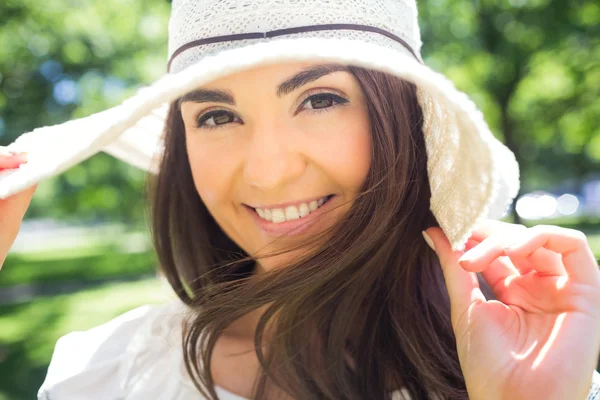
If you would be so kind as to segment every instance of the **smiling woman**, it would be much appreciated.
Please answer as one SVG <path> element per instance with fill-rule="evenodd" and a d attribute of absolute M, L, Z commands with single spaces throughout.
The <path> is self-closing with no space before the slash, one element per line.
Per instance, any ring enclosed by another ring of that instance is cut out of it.
<path fill-rule="evenodd" d="M 215 81 L 208 86 L 183 96 L 179 103 L 185 132 L 173 132 L 173 137 L 185 137 L 186 154 L 176 156 L 180 162 L 187 156 L 196 191 L 212 216 L 229 237 L 248 253 L 258 255 L 259 250 L 266 251 L 286 244 L 286 238 L 273 245 L 270 241 L 285 232 L 293 234 L 292 242 L 314 234 L 316 229 L 339 219 L 350 207 L 364 183 L 371 163 L 372 148 L 367 105 L 358 80 L 346 68 L 319 64 L 289 63 L 256 68 Z M 272 269 L 274 263 L 286 264 L 295 256 L 290 254 L 288 261 L 273 259 L 261 261 L 259 269 Z M 311 202 L 316 208 L 305 218 L 296 218 L 297 207 L 304 203 L 303 211 L 310 211 Z M 323 205 L 322 199 L 331 195 L 335 196 Z M 255 209 L 264 213 L 262 218 Z"/>
<path fill-rule="evenodd" d="M 226 372 L 237 366 L 250 378 L 259 374 L 255 357 L 211 357 L 230 346 L 251 348 L 256 331 L 265 328 L 269 315 L 278 313 L 275 327 L 267 331 L 277 369 L 271 371 L 267 392 L 273 391 L 272 379 L 285 382 L 285 387 L 299 387 L 295 398 L 311 398 L 311 389 L 297 380 L 299 363 L 322 379 L 329 379 L 322 365 L 329 362 L 315 355 L 341 356 L 340 372 L 349 367 L 342 359 L 360 365 L 380 353 L 378 366 L 350 372 L 349 379 L 357 373 L 363 382 L 385 379 L 387 385 L 364 386 L 364 394 L 379 398 L 392 389 L 415 385 L 409 378 L 416 368 L 433 372 L 442 366 L 453 380 L 461 377 L 447 317 L 436 313 L 428 320 L 407 318 L 415 308 L 447 308 L 441 274 L 419 233 L 430 221 L 425 142 L 420 128 L 423 120 L 414 85 L 381 73 L 351 66 L 340 68 L 311 63 L 286 63 L 250 69 L 212 82 L 172 103 L 168 116 L 164 156 L 153 192 L 153 230 L 160 261 L 172 285 L 200 311 L 190 323 L 186 340 L 193 350 L 202 333 L 222 338 L 200 354 L 191 349 L 185 362 L 210 387 L 214 383 L 207 368 L 203 372 L 193 360 L 201 356 L 204 365 L 213 364 L 212 373 L 220 386 L 251 398 L 251 379 L 233 385 Z M 411 358 L 396 341 L 384 338 L 393 331 L 426 353 L 427 344 L 435 340 L 446 350 L 430 360 Z M 305 218 L 282 222 L 275 217 L 290 204 L 301 203 L 334 195 Z M 373 294 L 393 293 L 403 298 L 427 298 L 421 306 Z M 272 210 L 274 221 L 264 221 L 248 204 Z M 382 368 L 396 359 L 411 360 L 399 369 Z M 382 308 L 388 316 L 375 323 L 369 317 Z M 312 349 L 296 354 L 308 336 Z M 442 388 L 448 381 L 433 379 L 432 386 Z M 331 100 L 323 103 L 317 96 L 330 96 Z M 216 127 L 204 127 L 209 120 Z M 327 337 L 321 327 L 328 326 Z"/>
<path fill-rule="evenodd" d="M 29 151 L 26 164 L 22 156 L 0 156 L 0 168 L 12 169 L 0 175 L 0 199 L 11 195 L 102 150 L 153 173 L 149 185 L 151 229 L 160 267 L 179 299 L 165 305 L 138 308 L 85 333 L 71 333 L 58 341 L 39 399 L 199 399 L 330 399 L 575 399 L 596 398 L 600 387 L 595 369 L 600 348 L 600 272 L 583 233 L 551 226 L 528 228 L 487 220 L 499 217 L 517 194 L 520 179 L 514 155 L 493 136 L 474 102 L 422 62 L 416 5 L 412 0 L 216 0 L 206 1 L 174 0 L 169 29 L 168 74 L 121 105 L 89 117 L 30 132 L 9 146 L 8 151 Z M 0 251 L 10 248 L 33 189 L 1 202 Z"/>

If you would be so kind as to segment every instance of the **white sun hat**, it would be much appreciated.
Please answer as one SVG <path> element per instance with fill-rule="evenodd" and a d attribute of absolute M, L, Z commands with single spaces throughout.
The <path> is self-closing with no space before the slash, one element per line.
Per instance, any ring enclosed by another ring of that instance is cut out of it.
<path fill-rule="evenodd" d="M 519 169 L 513 153 L 493 136 L 480 111 L 467 95 L 457 90 L 451 81 L 423 64 L 420 52 L 421 44 L 415 0 L 174 0 L 169 24 L 168 71 L 159 79 L 119 105 L 96 114 L 57 125 L 38 128 L 22 135 L 7 149 L 28 152 L 29 161 L 18 169 L 0 172 L 0 198 L 5 198 L 47 178 L 58 174 L 101 151 L 155 174 L 163 148 L 162 139 L 168 104 L 182 95 L 213 80 L 253 66 L 288 61 L 325 61 L 358 66 L 385 72 L 416 84 L 424 118 L 423 127 L 428 157 L 428 169 L 431 191 L 431 210 L 455 250 L 462 249 L 473 228 L 485 219 L 499 219 L 517 194 L 519 187 Z"/>

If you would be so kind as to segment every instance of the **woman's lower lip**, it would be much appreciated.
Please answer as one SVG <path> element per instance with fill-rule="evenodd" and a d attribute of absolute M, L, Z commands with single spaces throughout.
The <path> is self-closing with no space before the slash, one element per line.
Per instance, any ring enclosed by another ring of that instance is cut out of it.
<path fill-rule="evenodd" d="M 246 206 L 252 217 L 262 231 L 271 235 L 278 235 L 286 234 L 290 236 L 298 235 L 304 232 L 313 226 L 316 222 L 320 220 L 320 216 L 331 207 L 331 203 L 338 197 L 334 194 L 328 201 L 305 217 L 280 223 L 274 223 L 261 218 L 253 208 Z"/>

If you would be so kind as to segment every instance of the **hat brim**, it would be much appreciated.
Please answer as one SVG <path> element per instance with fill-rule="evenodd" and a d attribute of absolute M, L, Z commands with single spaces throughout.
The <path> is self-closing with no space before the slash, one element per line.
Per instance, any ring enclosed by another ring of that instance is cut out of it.
<path fill-rule="evenodd" d="M 57 125 L 39 128 L 20 136 L 8 149 L 28 152 L 28 162 L 16 170 L 0 172 L 0 198 L 5 198 L 47 178 L 59 174 L 99 152 L 104 151 L 139 168 L 156 174 L 162 148 L 162 137 L 168 104 L 187 92 L 216 79 L 255 66 L 287 61 L 318 60 L 348 64 L 381 71 L 415 83 L 424 115 L 424 129 L 428 158 L 428 170 L 432 195 L 431 210 L 450 241 L 454 250 L 462 249 L 473 228 L 485 218 L 500 218 L 519 190 L 519 170 L 513 153 L 492 135 L 481 113 L 467 95 L 457 90 L 449 79 L 417 61 L 409 52 L 357 40 L 334 38 L 281 38 L 224 50 L 206 57 L 179 72 L 165 75 L 150 86 L 145 87 L 120 105 L 96 114 Z"/>

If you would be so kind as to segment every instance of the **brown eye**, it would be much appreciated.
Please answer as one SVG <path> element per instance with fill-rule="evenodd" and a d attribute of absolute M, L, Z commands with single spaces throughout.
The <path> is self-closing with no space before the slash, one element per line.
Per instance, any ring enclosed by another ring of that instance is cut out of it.
<path fill-rule="evenodd" d="M 227 124 L 227 123 L 236 121 L 236 117 L 233 113 L 223 110 L 218 110 L 209 112 L 201 116 L 198 120 L 197 127 L 215 128 Z"/>
<path fill-rule="evenodd" d="M 311 99 L 310 103 L 311 103 L 313 109 L 327 108 L 328 107 L 332 106 L 334 102 L 331 98 L 322 98 L 318 99 Z"/>
<path fill-rule="evenodd" d="M 331 93 L 320 93 L 311 96 L 306 99 L 303 104 L 307 105 L 309 110 L 322 110 L 347 103 L 349 101 Z"/>

